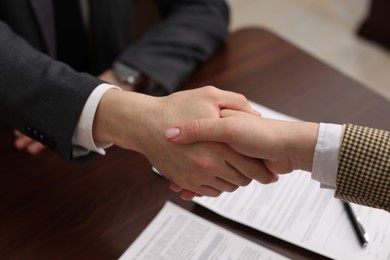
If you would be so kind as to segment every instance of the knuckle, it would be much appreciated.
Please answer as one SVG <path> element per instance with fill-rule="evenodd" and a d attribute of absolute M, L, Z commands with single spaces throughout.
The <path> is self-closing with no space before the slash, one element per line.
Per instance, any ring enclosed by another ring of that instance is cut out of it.
<path fill-rule="evenodd" d="M 200 122 L 197 120 L 192 120 L 194 121 L 190 121 L 187 126 L 187 133 L 191 136 L 196 137 L 198 132 L 199 132 L 200 128 Z"/>
<path fill-rule="evenodd" d="M 231 92 L 231 96 L 235 98 L 236 102 L 240 102 L 241 104 L 242 105 L 246 105 L 248 101 L 246 97 L 242 94 L 241 93 Z"/>
<path fill-rule="evenodd" d="M 243 102 L 247 102 L 247 98 L 242 94 L 238 93 L 237 94 L 238 99 L 239 99 Z"/>
<path fill-rule="evenodd" d="M 237 138 L 237 134 L 236 130 L 230 128 L 226 128 L 226 134 L 225 138 L 226 143 L 230 144 L 235 143 Z"/>
<path fill-rule="evenodd" d="M 211 85 L 209 85 L 205 86 L 206 89 L 210 91 L 215 91 L 217 88 L 216 87 Z"/>
<path fill-rule="evenodd" d="M 207 93 L 211 95 L 213 95 L 217 94 L 218 90 L 216 87 L 209 85 L 207 86 L 204 87 L 204 88 Z"/>
<path fill-rule="evenodd" d="M 206 158 L 202 157 L 200 158 L 196 158 L 192 159 L 192 164 L 194 169 L 199 172 L 199 169 L 202 172 L 209 170 L 213 167 L 213 163 L 209 160 Z"/>

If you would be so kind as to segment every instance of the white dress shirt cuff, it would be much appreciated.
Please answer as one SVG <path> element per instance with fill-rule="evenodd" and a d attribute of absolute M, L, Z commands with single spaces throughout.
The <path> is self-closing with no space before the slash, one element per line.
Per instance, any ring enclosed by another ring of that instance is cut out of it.
<path fill-rule="evenodd" d="M 85 104 L 76 127 L 72 138 L 73 152 L 73 157 L 78 157 L 83 156 L 93 151 L 102 155 L 105 155 L 105 149 L 113 145 L 112 144 L 95 142 L 93 139 L 93 135 L 92 131 L 95 114 L 99 103 L 106 91 L 113 88 L 120 89 L 119 87 L 105 83 L 98 86 L 91 94 L 87 100 Z"/>
<path fill-rule="evenodd" d="M 336 184 L 338 165 L 339 152 L 341 144 L 342 132 L 342 125 L 320 123 L 317 141 L 313 160 L 312 179 L 320 182 L 322 188 L 329 188 L 334 189 L 336 188 Z"/>

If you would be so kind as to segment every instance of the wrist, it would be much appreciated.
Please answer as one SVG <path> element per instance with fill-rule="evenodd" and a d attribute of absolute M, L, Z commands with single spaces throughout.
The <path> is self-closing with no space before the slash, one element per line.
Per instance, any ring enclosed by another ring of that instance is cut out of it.
<path fill-rule="evenodd" d="M 140 143 L 140 138 L 145 130 L 144 124 L 141 124 L 140 119 L 145 117 L 149 112 L 145 111 L 150 108 L 154 98 L 139 93 L 123 91 L 114 89 L 106 91 L 97 108 L 93 124 L 93 139 L 99 142 L 112 143 L 123 148 L 139 151 Z"/>
<path fill-rule="evenodd" d="M 112 113 L 115 113 L 113 107 L 116 104 L 112 101 L 120 95 L 118 90 L 107 90 L 101 98 L 97 108 L 93 122 L 92 131 L 93 139 L 97 142 L 114 143 L 113 138 L 113 132 L 112 134 L 109 127 L 111 117 L 110 117 Z"/>
<path fill-rule="evenodd" d="M 317 140 L 319 124 L 318 123 L 304 122 L 293 122 L 291 129 L 292 133 L 289 138 L 288 152 L 291 164 L 294 170 L 302 170 L 310 172 L 312 171 L 314 153 Z"/>

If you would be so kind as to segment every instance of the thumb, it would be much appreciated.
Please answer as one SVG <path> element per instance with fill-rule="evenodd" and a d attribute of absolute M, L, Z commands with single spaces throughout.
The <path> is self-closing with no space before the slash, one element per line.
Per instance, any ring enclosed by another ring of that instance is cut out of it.
<path fill-rule="evenodd" d="M 203 141 L 225 142 L 230 139 L 227 138 L 228 132 L 224 126 L 224 119 L 208 118 L 206 119 L 199 119 L 187 122 L 187 123 L 166 130 L 165 135 L 167 139 L 173 142 L 181 144 L 186 144 Z"/>

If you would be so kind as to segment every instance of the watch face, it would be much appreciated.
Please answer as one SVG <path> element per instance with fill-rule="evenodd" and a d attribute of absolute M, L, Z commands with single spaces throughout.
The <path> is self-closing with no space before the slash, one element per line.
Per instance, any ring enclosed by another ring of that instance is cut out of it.
<path fill-rule="evenodd" d="M 141 72 L 127 65 L 120 62 L 115 62 L 113 65 L 114 74 L 115 73 L 121 81 L 129 83 L 133 87 L 135 91 L 146 94 L 156 96 L 163 96 L 169 93 L 161 86 L 149 78 L 144 76 Z"/>
<path fill-rule="evenodd" d="M 134 85 L 139 81 L 141 77 L 141 73 L 135 69 L 131 67 L 120 62 L 115 62 L 113 66 L 113 69 L 118 78 L 133 85 Z"/>

